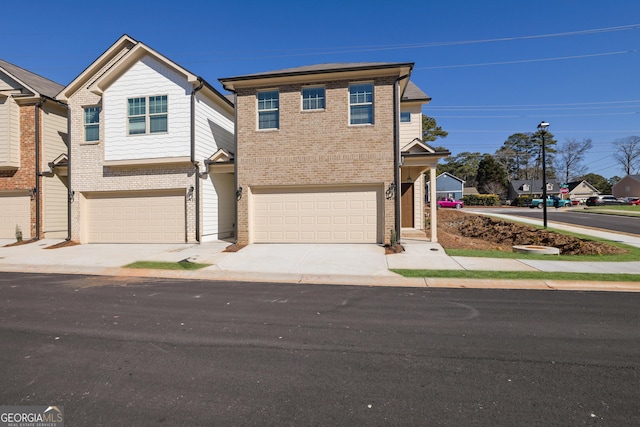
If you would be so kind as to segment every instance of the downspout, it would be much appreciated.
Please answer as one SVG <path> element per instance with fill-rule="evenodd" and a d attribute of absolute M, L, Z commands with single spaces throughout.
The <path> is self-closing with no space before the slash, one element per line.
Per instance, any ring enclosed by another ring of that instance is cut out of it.
<path fill-rule="evenodd" d="M 196 206 L 195 211 L 195 227 L 196 241 L 200 243 L 200 171 L 199 164 L 195 158 L 195 147 L 196 143 L 195 134 L 195 97 L 197 92 L 203 88 L 204 82 L 202 78 L 198 76 L 197 80 L 201 83 L 191 91 L 191 121 L 190 128 L 191 136 L 190 134 L 191 142 L 190 140 L 191 147 L 190 160 L 195 169 L 195 202 Z"/>
<path fill-rule="evenodd" d="M 71 241 L 72 229 L 72 211 L 71 207 L 73 193 L 71 183 L 72 173 L 71 160 L 72 162 L 71 137 L 71 109 L 67 104 L 67 142 L 66 140 L 67 148 L 67 216 L 67 224 L 68 232 L 67 236 L 66 241 Z"/>
<path fill-rule="evenodd" d="M 47 101 L 45 97 L 41 97 L 40 101 L 36 103 L 35 108 L 35 187 L 34 191 L 35 203 L 35 233 L 34 240 L 39 240 L 40 236 L 40 183 L 40 175 L 39 171 L 40 167 L 40 144 L 41 140 L 40 135 L 41 126 L 40 121 L 40 115 L 42 104 Z"/>
<path fill-rule="evenodd" d="M 394 180 L 396 184 L 395 199 L 395 226 L 397 242 L 401 242 L 401 178 L 400 169 L 401 165 L 400 152 L 400 130 L 399 126 L 400 100 L 399 85 L 401 81 L 409 77 L 410 73 L 397 78 L 394 84 Z"/>

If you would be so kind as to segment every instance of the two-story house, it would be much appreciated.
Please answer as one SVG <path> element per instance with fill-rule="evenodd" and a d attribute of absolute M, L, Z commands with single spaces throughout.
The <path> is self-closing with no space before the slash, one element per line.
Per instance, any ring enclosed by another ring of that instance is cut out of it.
<path fill-rule="evenodd" d="M 16 238 L 17 231 L 24 240 L 46 238 L 66 238 L 68 234 L 67 171 L 67 107 L 55 101 L 54 97 L 62 89 L 62 85 L 0 59 L 0 238 Z"/>
<path fill-rule="evenodd" d="M 424 225 L 422 173 L 431 168 L 434 181 L 437 161 L 450 153 L 437 151 L 421 142 L 421 107 L 430 99 L 409 81 L 413 63 L 354 63 L 350 64 L 325 64 L 219 79 L 225 88 L 235 94 L 236 118 L 236 150 L 234 159 L 237 203 L 237 240 L 239 244 L 267 242 L 313 242 L 390 243 L 394 234 L 400 237 L 401 227 L 422 229 Z M 431 239 L 438 240 L 433 226 Z"/>
<path fill-rule="evenodd" d="M 234 157 L 234 111 L 232 102 L 201 78 L 141 42 L 124 35 L 92 63 L 57 95 L 58 100 L 68 104 L 70 121 L 69 184 L 72 222 L 71 239 L 83 243 L 143 243 L 166 242 L 181 243 L 221 239 L 235 235 L 235 189 L 233 169 L 223 167 Z M 208 165 L 220 163 L 214 172 Z"/>

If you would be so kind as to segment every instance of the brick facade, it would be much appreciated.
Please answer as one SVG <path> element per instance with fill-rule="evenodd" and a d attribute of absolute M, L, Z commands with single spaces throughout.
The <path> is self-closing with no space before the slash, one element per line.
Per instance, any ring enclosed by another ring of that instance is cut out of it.
<path fill-rule="evenodd" d="M 237 183 L 247 192 L 256 187 L 269 186 L 375 185 L 382 193 L 394 180 L 394 76 L 364 80 L 374 84 L 374 125 L 349 125 L 349 84 L 363 81 L 337 80 L 324 83 L 326 104 L 323 111 L 301 111 L 301 84 L 278 85 L 279 97 L 279 130 L 257 130 L 257 88 L 238 89 L 237 105 Z M 250 242 L 249 227 L 250 194 L 238 201 L 238 242 L 243 245 Z M 395 222 L 394 200 L 384 199 L 383 212 L 378 215 L 382 220 L 384 243 L 389 243 L 391 230 Z"/>

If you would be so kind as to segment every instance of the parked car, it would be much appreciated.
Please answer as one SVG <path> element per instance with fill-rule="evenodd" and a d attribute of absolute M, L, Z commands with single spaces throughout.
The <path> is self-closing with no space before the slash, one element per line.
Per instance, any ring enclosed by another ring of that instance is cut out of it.
<path fill-rule="evenodd" d="M 592 196 L 587 199 L 586 204 L 588 206 L 614 205 L 621 205 L 626 204 L 624 200 L 617 198 L 612 195 L 600 195 L 598 196 Z"/>
<path fill-rule="evenodd" d="M 460 209 L 464 207 L 464 202 L 461 200 L 457 200 L 450 198 L 445 198 L 445 199 L 437 201 L 438 207 L 445 208 L 453 208 Z"/>
<path fill-rule="evenodd" d="M 629 198 L 628 204 L 629 203 L 631 205 L 640 205 L 640 198 Z"/>
<path fill-rule="evenodd" d="M 560 207 L 571 206 L 572 203 L 571 200 L 564 200 L 552 195 L 547 197 L 546 203 L 547 207 Z M 532 199 L 531 203 L 529 207 L 532 208 L 539 208 L 539 209 L 543 208 L 543 204 L 542 199 Z"/>

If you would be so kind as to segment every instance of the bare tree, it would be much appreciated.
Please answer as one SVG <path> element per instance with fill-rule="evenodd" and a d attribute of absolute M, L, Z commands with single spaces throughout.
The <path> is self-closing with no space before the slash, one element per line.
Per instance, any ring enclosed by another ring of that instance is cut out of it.
<path fill-rule="evenodd" d="M 554 160 L 555 166 L 559 176 L 564 178 L 564 182 L 568 182 L 575 177 L 582 175 L 585 172 L 583 164 L 585 153 L 593 147 L 591 138 L 586 138 L 581 141 L 574 139 L 567 139 L 557 147 L 557 152 Z"/>
<path fill-rule="evenodd" d="M 631 136 L 617 140 L 613 143 L 615 147 L 614 158 L 622 167 L 626 175 L 629 175 L 637 171 L 640 163 L 640 137 L 636 136 Z"/>

